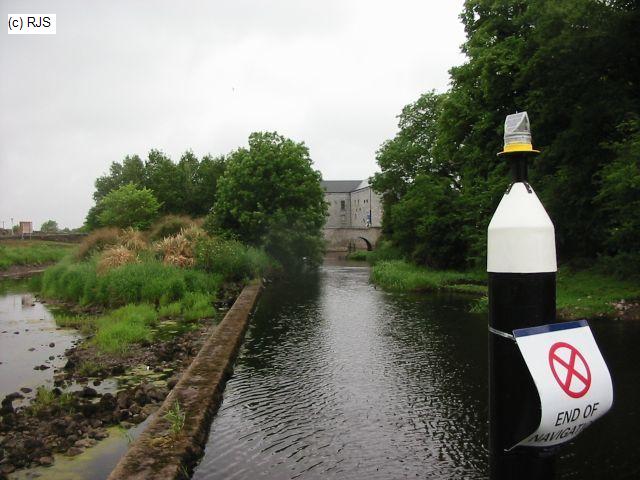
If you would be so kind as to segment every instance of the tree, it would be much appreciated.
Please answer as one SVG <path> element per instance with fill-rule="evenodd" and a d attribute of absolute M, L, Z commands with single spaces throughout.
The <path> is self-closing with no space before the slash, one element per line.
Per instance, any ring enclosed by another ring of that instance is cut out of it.
<path fill-rule="evenodd" d="M 59 232 L 59 228 L 57 222 L 53 220 L 46 220 L 41 226 L 40 231 L 44 233 L 55 233 Z"/>
<path fill-rule="evenodd" d="M 312 262 L 320 262 L 323 244 L 321 229 L 324 225 L 327 207 L 324 200 L 324 193 L 320 184 L 321 174 L 313 169 L 308 150 L 304 143 L 297 143 L 275 133 L 252 133 L 249 138 L 249 148 L 239 148 L 227 158 L 225 174 L 219 179 L 217 198 L 211 213 L 208 217 L 204 227 L 212 233 L 233 236 L 250 245 L 262 246 L 272 255 L 283 263 L 289 265 L 299 264 L 304 258 Z"/>
<path fill-rule="evenodd" d="M 98 205 L 100 212 L 98 216 L 100 226 L 112 226 L 121 228 L 132 227 L 138 229 L 147 229 L 156 217 L 161 206 L 150 190 L 146 188 L 138 188 L 134 184 L 130 183 L 110 192 L 102 199 Z"/>
<path fill-rule="evenodd" d="M 184 185 L 184 172 L 175 164 L 162 152 L 158 150 L 152 149 L 149 153 L 145 165 L 145 180 L 144 185 L 151 190 L 162 205 L 162 213 L 169 213 L 178 214 L 184 212 L 184 202 L 185 198 Z"/>

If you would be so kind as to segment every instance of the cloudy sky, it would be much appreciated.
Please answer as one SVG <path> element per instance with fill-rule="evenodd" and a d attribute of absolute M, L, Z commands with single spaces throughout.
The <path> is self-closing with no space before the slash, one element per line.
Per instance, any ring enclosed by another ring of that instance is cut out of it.
<path fill-rule="evenodd" d="M 463 0 L 406 0 L 390 1 L 356 0 L 112 1 L 57 1 L 1 0 L 2 19 L 11 13 L 56 13 L 57 35 L 8 35 L 5 28 L 0 39 L 0 221 L 32 220 L 36 228 L 51 217 L 62 226 L 79 227 L 92 203 L 93 180 L 106 172 L 111 162 L 137 152 L 143 158 L 150 148 L 159 148 L 176 160 L 186 148 L 198 155 L 226 153 L 246 143 L 252 131 L 275 131 L 308 145 L 313 161 L 325 179 L 362 179 L 376 171 L 375 150 L 397 130 L 397 115 L 402 107 L 430 89 L 447 90 L 449 68 L 465 61 L 459 49 L 465 35 L 458 18 Z"/>

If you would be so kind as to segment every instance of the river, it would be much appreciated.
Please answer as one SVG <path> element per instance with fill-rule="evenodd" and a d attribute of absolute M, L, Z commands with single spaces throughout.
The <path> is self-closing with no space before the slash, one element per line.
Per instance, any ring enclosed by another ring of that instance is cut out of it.
<path fill-rule="evenodd" d="M 444 294 L 413 295 L 385 293 L 368 283 L 369 268 L 339 263 L 325 263 L 318 273 L 266 288 L 260 301 L 224 396 L 224 403 L 212 426 L 205 455 L 195 472 L 194 479 L 388 479 L 411 478 L 450 479 L 486 479 L 488 475 L 487 456 L 487 337 L 485 316 L 467 313 L 468 298 Z M 612 371 L 617 396 L 612 412 L 562 449 L 558 464 L 558 479 L 639 478 L 640 445 L 635 438 L 639 426 L 638 375 L 635 366 L 640 364 L 640 324 L 625 322 L 593 322 L 592 327 Z"/>

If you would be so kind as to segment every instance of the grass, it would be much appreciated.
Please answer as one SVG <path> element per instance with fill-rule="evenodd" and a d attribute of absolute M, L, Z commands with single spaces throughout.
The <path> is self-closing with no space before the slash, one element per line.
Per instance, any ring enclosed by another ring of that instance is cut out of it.
<path fill-rule="evenodd" d="M 603 316 L 612 316 L 616 313 L 612 304 L 621 300 L 640 300 L 640 285 L 637 281 L 623 280 L 591 271 L 592 270 L 575 271 L 560 269 L 557 279 L 557 308 L 562 317 L 569 319 L 591 318 Z"/>
<path fill-rule="evenodd" d="M 146 304 L 128 305 L 115 310 L 96 320 L 97 330 L 93 341 L 102 352 L 120 354 L 127 354 L 132 344 L 150 341 L 153 335 L 152 327 L 157 323 L 158 313 L 153 305 Z"/>
<path fill-rule="evenodd" d="M 557 282 L 557 308 L 559 316 L 564 319 L 574 319 L 603 317 L 611 317 L 616 313 L 612 303 L 622 301 L 640 300 L 640 282 L 630 280 L 623 280 L 597 272 L 592 269 L 576 270 L 561 268 L 558 273 Z M 484 314 L 488 309 L 486 281 L 486 272 L 466 272 L 433 270 L 411 264 L 401 260 L 380 261 L 372 267 L 371 280 L 389 291 L 434 291 L 441 290 L 481 295 L 472 303 L 471 311 Z"/>
<path fill-rule="evenodd" d="M 482 272 L 466 272 L 433 270 L 411 264 L 401 260 L 390 260 L 379 262 L 373 266 L 371 276 L 372 281 L 386 289 L 397 291 L 425 291 L 446 290 L 471 293 L 481 293 L 486 292 L 486 286 L 482 285 L 486 280 L 486 274 Z"/>
<path fill-rule="evenodd" d="M 88 334 L 93 332 L 95 328 L 95 318 L 83 315 L 73 315 L 59 314 L 54 316 L 56 324 L 60 327 L 65 328 L 73 328 L 78 330 L 85 334 Z"/>
<path fill-rule="evenodd" d="M 157 305 L 164 305 L 180 300 L 189 292 L 203 293 L 213 295 L 218 291 L 222 282 L 221 276 L 192 269 L 183 269 L 153 260 L 143 262 L 123 265 L 108 271 L 101 275 L 97 273 L 96 265 L 93 261 L 74 263 L 66 260 L 44 272 L 41 294 L 47 298 L 54 298 L 72 302 L 82 305 L 93 305 L 111 308 L 133 303 L 149 303 Z"/>
<path fill-rule="evenodd" d="M 170 426 L 169 429 L 172 436 L 175 437 L 181 432 L 184 427 L 186 415 L 184 411 L 181 408 L 179 401 L 176 400 L 171 407 L 167 412 L 164 417 L 168 421 Z"/>
<path fill-rule="evenodd" d="M 20 265 L 37 266 L 59 261 L 74 249 L 74 245 L 64 243 L 40 241 L 25 240 L 21 241 L 3 242 L 0 246 L 0 270 L 5 270 L 14 265 Z"/>
<path fill-rule="evenodd" d="M 57 406 L 61 409 L 69 412 L 73 410 L 72 406 L 74 402 L 73 395 L 67 392 L 57 395 L 54 391 L 43 386 L 39 386 L 36 391 L 36 394 L 29 408 L 29 412 L 33 415 L 38 415 L 45 410 L 53 406 Z"/>

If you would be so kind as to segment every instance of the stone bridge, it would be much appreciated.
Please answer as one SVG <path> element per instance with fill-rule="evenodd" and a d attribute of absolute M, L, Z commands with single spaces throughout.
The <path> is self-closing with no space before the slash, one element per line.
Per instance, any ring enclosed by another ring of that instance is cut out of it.
<path fill-rule="evenodd" d="M 344 228 L 340 228 L 325 227 L 323 230 L 327 251 L 347 251 L 351 242 L 357 249 L 364 250 L 370 250 L 374 249 L 381 235 L 382 231 L 381 227 L 368 227 L 356 228 L 352 227 Z"/>

